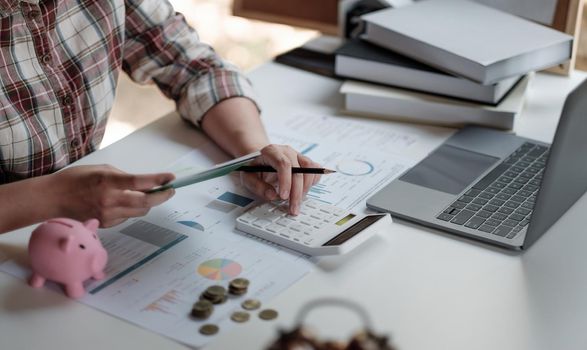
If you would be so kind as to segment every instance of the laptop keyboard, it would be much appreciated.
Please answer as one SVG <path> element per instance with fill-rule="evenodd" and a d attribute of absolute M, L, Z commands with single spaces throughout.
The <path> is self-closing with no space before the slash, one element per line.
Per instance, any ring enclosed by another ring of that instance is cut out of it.
<path fill-rule="evenodd" d="M 529 222 L 535 203 L 536 195 L 541 183 L 544 169 L 548 155 L 548 147 L 526 142 L 452 204 L 436 217 L 439 219 L 457 225 L 463 225 L 468 228 L 508 238 L 514 238 Z"/>

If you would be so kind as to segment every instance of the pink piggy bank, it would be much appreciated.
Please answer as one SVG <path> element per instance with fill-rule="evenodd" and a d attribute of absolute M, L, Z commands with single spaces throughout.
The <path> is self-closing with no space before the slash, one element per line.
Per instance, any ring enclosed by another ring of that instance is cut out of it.
<path fill-rule="evenodd" d="M 83 282 L 91 277 L 97 280 L 102 279 L 106 276 L 103 271 L 108 259 L 107 253 L 97 236 L 98 220 L 94 219 L 89 220 L 84 223 L 75 220 L 64 218 L 55 218 L 47 221 L 37 227 L 32 233 L 28 247 L 30 262 L 33 273 L 29 281 L 30 286 L 37 288 L 42 287 L 47 279 L 63 284 L 67 295 L 72 298 L 79 298 L 85 294 Z"/>

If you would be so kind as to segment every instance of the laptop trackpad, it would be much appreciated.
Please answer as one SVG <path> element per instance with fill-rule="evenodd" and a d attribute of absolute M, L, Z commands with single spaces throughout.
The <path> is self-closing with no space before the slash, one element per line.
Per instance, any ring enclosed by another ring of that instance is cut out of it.
<path fill-rule="evenodd" d="M 483 173 L 499 160 L 499 158 L 469 151 L 444 144 L 437 149 L 421 162 L 415 166 L 401 177 L 400 180 L 413 184 L 452 194 L 457 194 L 463 191 L 466 187 L 475 182 L 479 177 Z"/>

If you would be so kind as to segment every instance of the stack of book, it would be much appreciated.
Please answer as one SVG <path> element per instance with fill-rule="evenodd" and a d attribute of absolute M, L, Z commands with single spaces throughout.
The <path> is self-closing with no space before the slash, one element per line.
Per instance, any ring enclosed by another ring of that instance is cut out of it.
<path fill-rule="evenodd" d="M 466 124 L 474 124 L 506 129 L 513 128 L 515 116 L 521 112 L 531 72 L 559 64 L 571 58 L 572 37 L 541 25 L 477 3 L 465 0 L 427 0 L 403 7 L 380 10 L 363 16 L 366 29 L 362 38 L 348 41 L 336 53 L 335 72 L 339 76 L 355 79 L 344 83 L 340 90 L 345 97 L 345 108 L 348 112 L 379 116 L 400 120 L 441 125 L 460 126 Z"/>

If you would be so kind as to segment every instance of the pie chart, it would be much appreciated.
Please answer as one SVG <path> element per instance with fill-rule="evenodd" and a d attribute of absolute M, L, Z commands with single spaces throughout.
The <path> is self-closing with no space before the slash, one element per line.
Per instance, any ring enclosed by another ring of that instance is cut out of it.
<path fill-rule="evenodd" d="M 349 176 L 361 176 L 371 174 L 374 170 L 374 166 L 369 162 L 364 160 L 356 159 L 349 159 L 339 162 L 336 166 L 336 170 L 340 173 Z"/>
<path fill-rule="evenodd" d="M 238 276 L 242 271 L 242 266 L 238 263 L 232 260 L 221 258 L 209 260 L 200 264 L 197 269 L 197 273 L 204 277 L 208 279 L 217 281 L 222 280 L 226 280 L 234 278 Z"/>

